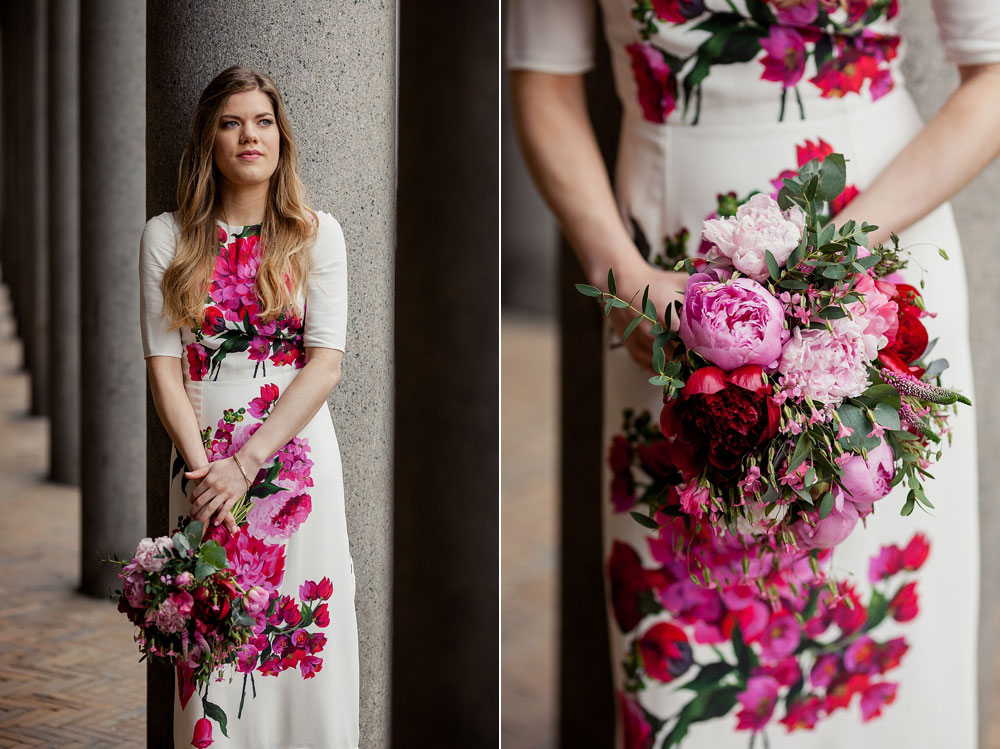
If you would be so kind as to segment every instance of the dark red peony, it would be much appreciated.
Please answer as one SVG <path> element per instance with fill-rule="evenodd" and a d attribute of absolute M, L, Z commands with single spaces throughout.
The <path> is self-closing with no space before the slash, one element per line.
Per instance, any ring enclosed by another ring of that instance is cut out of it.
<path fill-rule="evenodd" d="M 780 415 L 779 409 L 771 397 L 771 386 L 763 382 L 763 370 L 757 365 L 745 365 L 728 374 L 714 366 L 703 367 L 692 374 L 678 397 L 665 402 L 660 417 L 661 430 L 670 442 L 670 459 L 684 473 L 690 475 L 698 473 L 707 465 L 721 473 L 730 472 L 737 468 L 745 455 L 777 434 Z"/>

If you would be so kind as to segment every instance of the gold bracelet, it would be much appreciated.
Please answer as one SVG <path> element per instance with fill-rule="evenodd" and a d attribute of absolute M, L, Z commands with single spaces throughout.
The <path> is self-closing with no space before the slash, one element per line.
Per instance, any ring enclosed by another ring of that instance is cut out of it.
<path fill-rule="evenodd" d="M 247 487 L 248 492 L 251 487 L 252 483 L 237 456 L 235 452 L 232 457 L 236 463 L 244 477 Z"/>

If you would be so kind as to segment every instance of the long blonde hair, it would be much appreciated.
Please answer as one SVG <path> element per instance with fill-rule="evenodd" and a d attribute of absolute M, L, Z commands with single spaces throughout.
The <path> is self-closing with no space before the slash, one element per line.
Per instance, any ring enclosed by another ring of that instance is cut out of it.
<path fill-rule="evenodd" d="M 286 312 L 301 312 L 294 300 L 308 277 L 309 253 L 319 218 L 304 202 L 305 189 L 297 173 L 296 146 L 281 96 L 274 81 L 264 72 L 235 65 L 223 71 L 210 82 L 200 96 L 180 164 L 176 197 L 181 221 L 181 233 L 174 260 L 162 277 L 163 307 L 171 328 L 203 323 L 204 303 L 209 289 L 218 248 L 218 230 L 215 223 L 220 211 L 219 172 L 213 157 L 214 142 L 220 116 L 229 95 L 258 89 L 271 99 L 280 136 L 278 164 L 271 178 L 260 240 L 262 253 L 255 286 L 261 308 L 260 317 L 263 322 L 271 321 Z"/>

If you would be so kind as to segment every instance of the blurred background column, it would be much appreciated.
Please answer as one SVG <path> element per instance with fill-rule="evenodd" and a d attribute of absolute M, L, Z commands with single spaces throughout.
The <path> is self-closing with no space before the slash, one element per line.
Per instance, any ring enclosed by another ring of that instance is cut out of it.
<path fill-rule="evenodd" d="M 27 322 L 23 339 L 28 367 L 31 374 L 31 415 L 48 415 L 49 330 L 48 295 L 49 272 L 48 227 L 49 211 L 47 181 L 48 122 L 47 117 L 47 57 L 47 1 L 22 2 L 27 17 L 24 31 L 28 42 L 26 88 L 19 104 L 28 113 L 20 145 L 28 153 L 20 189 L 25 191 L 24 218 L 27 225 L 19 249 L 23 263 L 22 280 L 27 299 L 25 307 Z"/>
<path fill-rule="evenodd" d="M 497 5 L 489 3 L 438 3 L 400 3 L 398 248 L 396 270 L 396 318 L 393 639 L 393 748 L 497 747 L 498 663 L 498 587 L 498 302 Z"/>
<path fill-rule="evenodd" d="M 48 346 L 49 362 L 48 398 L 50 421 L 50 479 L 60 483 L 78 485 L 80 480 L 80 314 L 79 253 L 80 246 L 79 117 L 79 0 L 48 0 L 48 193 L 45 212 L 49 238 L 48 313 L 50 322 Z"/>
<path fill-rule="evenodd" d="M 147 217 L 174 209 L 177 166 L 199 94 L 215 75 L 236 62 L 261 69 L 273 76 L 285 100 L 298 144 L 299 166 L 311 206 L 331 213 L 344 227 L 349 267 L 350 309 L 343 379 L 330 401 L 343 459 L 349 533 L 356 574 L 361 667 L 361 746 L 388 747 L 391 529 L 392 330 L 395 163 L 395 2 L 307 0 L 264 4 L 243 0 L 217 4 L 172 0 L 147 0 L 147 84 Z M 148 398 L 147 405 L 147 531 L 159 536 L 171 528 L 167 507 L 169 441 Z M 148 694 L 150 747 L 171 746 L 172 673 L 151 669 Z"/>
<path fill-rule="evenodd" d="M 138 246 L 145 220 L 145 5 L 133 0 L 82 0 L 79 55 L 80 127 L 80 295 L 81 355 L 80 380 L 83 396 L 81 407 L 82 591 L 102 597 L 120 585 L 116 566 L 99 564 L 95 550 L 129 559 L 139 538 L 145 535 L 145 411 L 145 372 L 139 330 Z"/>
<path fill-rule="evenodd" d="M 0 233 L 2 252 L 0 273 L 11 297 L 18 337 L 24 339 L 27 327 L 24 306 L 26 302 L 21 272 L 23 263 L 22 239 L 25 226 L 23 200 L 25 192 L 22 180 L 26 152 L 22 144 L 27 113 L 22 105 L 25 86 L 25 61 L 28 45 L 25 27 L 27 8 L 24 4 L 2 3 L 0 7 L 2 71 L 2 114 L 0 120 L 3 148 L 3 180 L 2 213 L 3 229 Z"/>

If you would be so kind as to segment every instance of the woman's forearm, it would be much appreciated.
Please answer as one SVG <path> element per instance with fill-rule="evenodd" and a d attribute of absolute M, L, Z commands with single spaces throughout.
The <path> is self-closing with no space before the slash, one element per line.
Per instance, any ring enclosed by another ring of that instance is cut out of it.
<path fill-rule="evenodd" d="M 1000 64 L 961 69 L 963 82 L 941 109 L 877 177 L 872 184 L 844 209 L 835 219 L 839 225 L 848 219 L 865 220 L 879 225 L 879 230 L 869 236 L 874 243 L 886 241 L 891 232 L 900 233 L 950 199 L 1000 153 Z"/>
<path fill-rule="evenodd" d="M 200 428 L 192 405 L 184 387 L 180 358 L 165 356 L 153 356 L 146 359 L 151 392 L 158 415 L 167 433 L 188 467 L 192 469 L 206 465 L 208 461 L 201 438 Z"/>
<path fill-rule="evenodd" d="M 518 137 L 528 167 L 543 197 L 555 215 L 588 278 L 596 285 L 603 286 L 609 266 L 617 271 L 646 264 L 637 251 L 619 214 L 612 188 L 588 115 L 582 76 L 553 74 L 530 71 L 513 71 L 510 79 L 512 100 Z"/>
<path fill-rule="evenodd" d="M 343 353 L 337 350 L 324 348 L 307 348 L 307 364 L 279 396 L 267 418 L 237 453 L 241 462 L 258 469 L 273 455 L 298 433 L 315 415 L 325 403 L 328 396 L 341 379 L 341 364 Z"/>

